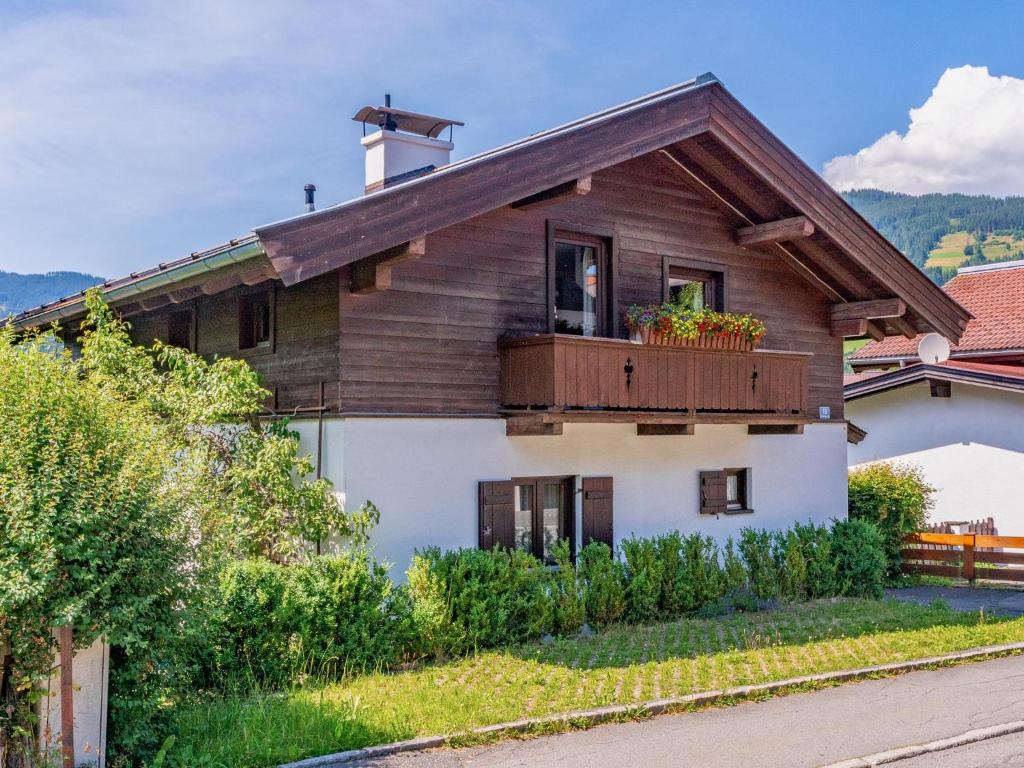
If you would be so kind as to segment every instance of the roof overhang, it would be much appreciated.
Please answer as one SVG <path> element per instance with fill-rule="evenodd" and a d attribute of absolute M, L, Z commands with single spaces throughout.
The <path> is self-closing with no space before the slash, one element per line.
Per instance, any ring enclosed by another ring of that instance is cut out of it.
<path fill-rule="evenodd" d="M 256 228 L 272 265 L 287 286 L 421 239 L 437 231 L 646 154 L 663 154 L 667 171 L 690 174 L 736 213 L 738 226 L 752 231 L 786 218 L 807 220 L 815 234 L 798 247 L 775 241 L 768 246 L 836 302 L 855 304 L 894 298 L 905 302 L 907 315 L 865 324 L 877 335 L 909 335 L 933 330 L 954 341 L 959 339 L 971 315 L 935 285 L 735 99 L 711 73 L 442 168 L 421 177 L 332 207 Z M 702 179 L 702 172 L 716 167 L 723 173 L 733 173 L 745 190 L 719 188 L 713 173 Z M 770 207 L 759 207 L 758 199 L 771 200 Z M 699 142 L 714 142 L 713 152 Z"/>
<path fill-rule="evenodd" d="M 882 373 L 844 386 L 844 400 L 848 402 L 924 381 L 958 383 L 1009 391 L 1024 391 L 1024 367 L 1020 373 L 973 369 L 944 364 L 932 365 L 923 363 Z"/>
<path fill-rule="evenodd" d="M 219 280 L 235 274 L 242 282 L 254 279 L 250 273 L 255 261 L 265 258 L 263 246 L 254 234 L 205 251 L 194 253 L 187 257 L 96 286 L 105 300 L 110 304 L 131 310 L 130 305 L 138 301 L 141 309 L 154 308 L 153 303 L 145 307 L 146 298 L 156 295 L 173 296 L 175 291 L 185 291 L 197 293 L 202 292 L 202 286 L 215 278 Z M 85 313 L 85 290 L 66 298 L 25 311 L 6 320 L 18 330 L 42 327 L 80 317 Z M 269 264 L 265 262 L 261 271 L 270 276 Z M 179 294 L 179 301 L 187 297 L 183 294 Z"/>

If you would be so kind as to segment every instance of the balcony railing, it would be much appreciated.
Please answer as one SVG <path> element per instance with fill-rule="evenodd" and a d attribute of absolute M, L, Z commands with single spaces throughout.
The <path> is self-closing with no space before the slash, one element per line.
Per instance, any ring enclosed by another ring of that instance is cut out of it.
<path fill-rule="evenodd" d="M 589 338 L 565 335 L 544 335 L 500 341 L 500 399 L 504 408 L 512 411 L 542 409 L 568 411 L 573 409 L 688 414 L 697 419 L 698 414 L 759 414 L 791 417 L 803 415 L 807 408 L 809 354 L 763 350 L 748 352 L 634 344 L 624 340 Z"/>

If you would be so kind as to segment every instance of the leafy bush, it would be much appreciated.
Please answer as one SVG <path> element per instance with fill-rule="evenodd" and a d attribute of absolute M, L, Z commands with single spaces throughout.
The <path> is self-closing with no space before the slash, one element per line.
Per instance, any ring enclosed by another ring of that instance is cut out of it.
<path fill-rule="evenodd" d="M 773 551 L 771 532 L 761 529 L 744 528 L 740 533 L 739 550 L 746 570 L 747 584 L 753 596 L 759 600 L 769 600 L 779 597 L 779 586 L 777 569 Z"/>
<path fill-rule="evenodd" d="M 836 591 L 836 563 L 833 557 L 831 530 L 826 526 L 816 526 L 812 523 L 794 525 L 792 530 L 799 542 L 806 568 L 806 594 L 812 599 L 834 595 Z"/>
<path fill-rule="evenodd" d="M 625 562 L 626 586 L 626 620 L 633 623 L 647 623 L 658 619 L 662 590 L 662 564 L 655 539 L 630 537 L 622 542 L 622 551 Z"/>
<path fill-rule="evenodd" d="M 387 567 L 377 562 L 365 550 L 357 549 L 339 555 L 314 558 L 308 565 L 295 568 L 287 595 L 286 614 L 294 623 L 294 630 L 301 642 L 299 649 L 303 662 L 319 675 L 336 676 L 342 672 L 372 668 L 393 663 L 400 654 L 408 632 L 407 603 L 396 597 Z"/>
<path fill-rule="evenodd" d="M 592 541 L 581 550 L 577 559 L 578 575 L 583 589 L 586 618 L 589 623 L 596 627 L 602 627 L 619 620 L 625 612 L 626 606 L 625 585 L 625 575 L 622 563 L 613 557 L 612 551 L 606 544 Z"/>
<path fill-rule="evenodd" d="M 365 551 L 359 549 L 339 555 L 312 558 L 308 564 L 286 566 L 259 559 L 231 562 L 221 571 L 215 596 L 209 607 L 205 641 L 215 650 L 208 657 L 195 659 L 201 673 L 196 682 L 202 687 L 219 688 L 242 683 L 262 687 L 284 687 L 305 671 L 334 678 L 350 670 L 362 670 L 395 662 L 407 641 L 409 620 L 406 603 L 397 597 L 384 565 L 378 563 Z"/>
<path fill-rule="evenodd" d="M 877 527 L 884 540 L 888 575 L 895 578 L 900 572 L 900 548 L 903 537 L 922 529 L 932 506 L 934 489 L 926 483 L 920 468 L 910 465 L 878 463 L 850 471 L 848 479 L 848 511 L 850 519 L 866 520 Z"/>
<path fill-rule="evenodd" d="M 784 531 L 776 531 L 772 533 L 772 553 L 777 581 L 777 594 L 779 598 L 789 601 L 799 601 L 807 598 L 807 565 L 799 537 L 795 531 L 791 529 Z"/>
<path fill-rule="evenodd" d="M 288 611 L 288 592 L 293 571 L 265 560 L 253 559 L 229 563 L 221 573 L 217 583 L 217 593 L 212 607 L 210 638 L 215 646 L 214 669 L 208 671 L 207 685 L 214 687 L 230 681 L 246 680 L 260 684 L 285 685 L 295 673 L 296 663 L 292 643 L 295 621 Z"/>
<path fill-rule="evenodd" d="M 734 596 L 738 594 L 748 592 L 747 573 L 742 559 L 731 535 L 727 540 L 723 553 L 723 587 L 725 596 Z"/>
<path fill-rule="evenodd" d="M 718 548 L 714 540 L 709 536 L 693 533 L 683 539 L 683 548 L 685 595 L 683 602 L 685 612 L 692 612 L 707 604 L 716 602 L 723 596 L 725 589 L 725 578 L 720 561 Z"/>
<path fill-rule="evenodd" d="M 553 586 L 554 594 L 554 626 L 557 633 L 566 636 L 576 634 L 586 620 L 584 595 L 580 577 L 571 557 L 571 550 L 568 540 L 562 540 L 554 547 L 553 554 L 558 570 Z"/>
<path fill-rule="evenodd" d="M 464 653 L 480 648 L 490 648 L 538 638 L 553 627 L 552 577 L 540 561 L 525 552 L 496 548 L 492 551 L 464 549 L 442 553 L 438 548 L 429 548 L 415 554 L 409 573 L 408 586 L 412 607 L 412 616 L 426 652 L 438 656 Z"/>
<path fill-rule="evenodd" d="M 837 591 L 842 595 L 880 598 L 883 593 L 883 585 L 886 569 L 886 557 L 883 537 L 874 525 L 864 520 L 852 519 L 844 521 L 836 521 L 832 528 L 831 545 L 836 564 L 836 579 Z"/>

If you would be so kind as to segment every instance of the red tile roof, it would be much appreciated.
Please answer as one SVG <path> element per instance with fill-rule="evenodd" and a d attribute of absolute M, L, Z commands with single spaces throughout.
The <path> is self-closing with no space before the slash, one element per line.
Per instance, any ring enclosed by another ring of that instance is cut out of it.
<path fill-rule="evenodd" d="M 1024 264 L 1005 266 L 978 271 L 965 271 L 958 274 L 944 286 L 944 291 L 974 315 L 958 344 L 951 346 L 954 353 L 997 350 L 1024 349 Z M 872 341 L 849 357 L 853 360 L 915 356 L 919 339 L 910 340 L 903 337 L 889 337 L 879 342 Z"/>

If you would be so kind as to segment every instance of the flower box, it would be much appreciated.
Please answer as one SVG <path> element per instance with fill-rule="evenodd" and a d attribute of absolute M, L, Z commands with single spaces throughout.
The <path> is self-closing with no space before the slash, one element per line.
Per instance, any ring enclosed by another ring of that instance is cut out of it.
<path fill-rule="evenodd" d="M 765 333 L 764 323 L 751 316 L 721 313 L 708 309 L 689 311 L 668 303 L 660 306 L 631 306 L 626 316 L 626 324 L 633 338 L 643 344 L 740 351 L 753 351 Z"/>

